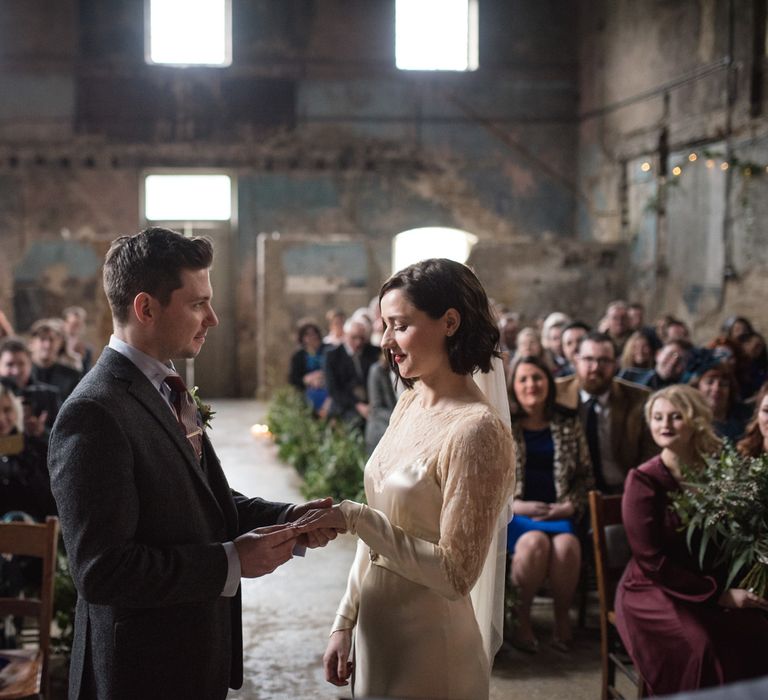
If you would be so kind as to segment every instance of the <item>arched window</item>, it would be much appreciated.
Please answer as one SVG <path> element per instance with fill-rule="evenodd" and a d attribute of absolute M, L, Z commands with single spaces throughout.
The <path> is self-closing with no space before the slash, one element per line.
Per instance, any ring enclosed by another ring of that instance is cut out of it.
<path fill-rule="evenodd" d="M 404 231 L 394 237 L 393 244 L 393 273 L 409 265 L 424 259 L 438 257 L 451 259 L 462 263 L 466 262 L 473 247 L 477 242 L 477 237 L 470 233 L 458 229 L 439 227 L 425 227 Z"/>

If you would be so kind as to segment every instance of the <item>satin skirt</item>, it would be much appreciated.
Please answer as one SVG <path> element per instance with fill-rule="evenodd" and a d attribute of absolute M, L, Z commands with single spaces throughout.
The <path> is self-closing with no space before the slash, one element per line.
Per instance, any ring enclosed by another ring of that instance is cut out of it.
<path fill-rule="evenodd" d="M 469 595 L 456 600 L 449 600 L 374 563 L 370 568 L 362 584 L 354 651 L 355 668 L 353 684 L 354 697 L 439 698 L 443 700 L 483 700 L 488 698 L 490 671 Z"/>

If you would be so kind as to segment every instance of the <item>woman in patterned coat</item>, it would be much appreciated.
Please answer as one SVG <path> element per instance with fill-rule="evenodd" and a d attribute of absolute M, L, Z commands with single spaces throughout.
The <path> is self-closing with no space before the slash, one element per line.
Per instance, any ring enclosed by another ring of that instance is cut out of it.
<path fill-rule="evenodd" d="M 577 526 L 586 509 L 588 490 L 593 488 L 594 480 L 588 447 L 577 414 L 555 404 L 555 382 L 546 364 L 539 357 L 520 357 L 512 367 L 509 386 L 513 437 L 515 445 L 516 488 L 513 519 L 508 528 L 508 549 L 512 555 L 511 580 L 518 590 L 517 628 L 510 641 L 518 649 L 531 653 L 537 652 L 538 644 L 531 625 L 530 613 L 533 597 L 547 579 L 553 595 L 555 625 L 552 644 L 559 651 L 569 651 L 572 640 L 569 611 L 578 582 L 581 558 L 581 548 L 577 533 Z"/>

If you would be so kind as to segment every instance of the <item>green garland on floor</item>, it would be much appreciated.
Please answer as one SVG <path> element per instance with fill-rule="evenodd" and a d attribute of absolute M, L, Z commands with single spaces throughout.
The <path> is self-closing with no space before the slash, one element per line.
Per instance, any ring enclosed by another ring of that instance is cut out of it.
<path fill-rule="evenodd" d="M 308 499 L 332 496 L 335 501 L 346 499 L 364 502 L 363 471 L 366 460 L 366 453 L 363 438 L 359 431 L 350 429 L 340 422 L 325 422 L 313 416 L 311 409 L 302 396 L 293 387 L 284 387 L 274 393 L 267 414 L 267 424 L 277 446 L 280 459 L 291 464 L 304 479 L 301 489 L 303 496 Z"/>

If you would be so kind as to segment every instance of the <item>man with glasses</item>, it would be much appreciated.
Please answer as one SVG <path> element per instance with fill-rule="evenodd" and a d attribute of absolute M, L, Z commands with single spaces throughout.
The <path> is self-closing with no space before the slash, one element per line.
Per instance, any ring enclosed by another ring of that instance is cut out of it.
<path fill-rule="evenodd" d="M 578 412 L 583 423 L 593 465 L 597 488 L 605 493 L 621 493 L 627 472 L 653 456 L 657 450 L 644 421 L 643 410 L 649 391 L 645 388 L 615 377 L 617 367 L 615 346 L 608 335 L 592 331 L 582 339 L 575 361 L 576 372 L 573 376 L 557 379 L 557 403 Z"/>

